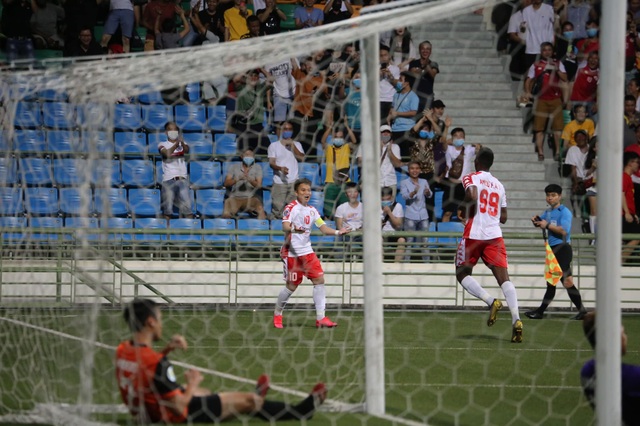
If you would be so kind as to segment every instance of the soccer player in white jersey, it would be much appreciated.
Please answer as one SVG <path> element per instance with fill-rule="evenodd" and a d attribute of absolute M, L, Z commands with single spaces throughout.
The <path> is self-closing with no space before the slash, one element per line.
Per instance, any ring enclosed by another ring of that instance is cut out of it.
<path fill-rule="evenodd" d="M 324 235 L 341 235 L 351 232 L 349 228 L 335 230 L 326 225 L 315 207 L 308 205 L 311 194 L 311 181 L 305 178 L 297 180 L 294 185 L 296 200 L 287 205 L 283 213 L 282 226 L 285 236 L 285 242 L 281 249 L 285 286 L 279 293 L 274 313 L 273 322 L 275 328 L 283 328 L 283 310 L 288 300 L 301 282 L 303 277 L 307 277 L 313 284 L 313 298 L 316 309 L 316 328 L 324 327 L 331 328 L 339 325 L 325 316 L 326 297 L 324 282 L 324 273 L 320 262 L 313 250 L 310 239 L 310 234 L 313 223 Z"/>
<path fill-rule="evenodd" d="M 500 300 L 491 296 L 472 276 L 473 268 L 480 258 L 492 272 L 503 292 L 512 315 L 512 343 L 521 343 L 523 324 L 519 317 L 517 296 L 515 287 L 509 278 L 507 256 L 500 225 L 507 221 L 507 205 L 505 191 L 502 183 L 489 172 L 494 160 L 493 152 L 487 148 L 482 148 L 476 155 L 475 164 L 476 172 L 463 177 L 463 184 L 465 191 L 465 200 L 458 210 L 458 215 L 465 225 L 463 236 L 458 248 L 456 258 L 456 277 L 466 291 L 477 298 L 483 300 L 490 308 L 490 315 L 486 325 L 491 326 L 496 322 L 498 312 L 502 307 Z"/>

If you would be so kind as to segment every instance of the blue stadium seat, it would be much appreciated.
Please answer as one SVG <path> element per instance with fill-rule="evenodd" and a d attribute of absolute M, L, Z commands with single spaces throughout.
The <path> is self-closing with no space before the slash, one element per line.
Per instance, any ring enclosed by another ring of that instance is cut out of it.
<path fill-rule="evenodd" d="M 114 139 L 115 143 L 114 154 L 127 158 L 142 158 L 148 155 L 149 149 L 147 145 L 146 135 L 144 133 L 136 132 L 114 132 Z"/>
<path fill-rule="evenodd" d="M 161 211 L 161 201 L 160 190 L 142 188 L 140 189 L 133 189 L 129 190 L 129 204 L 133 217 L 155 217 L 160 215 Z"/>
<path fill-rule="evenodd" d="M 224 156 L 234 156 L 238 155 L 238 149 L 236 135 L 231 133 L 227 133 L 223 134 L 215 134 L 215 155 Z"/>
<path fill-rule="evenodd" d="M 72 129 L 77 127 L 76 110 L 75 105 L 65 102 L 44 102 L 42 106 L 43 122 L 45 127 L 60 129 Z"/>
<path fill-rule="evenodd" d="M 321 143 L 317 143 L 319 144 L 316 144 L 316 150 L 317 162 L 323 164 L 325 163 L 324 158 L 324 150 Z"/>
<path fill-rule="evenodd" d="M 65 158 L 61 159 L 56 159 L 53 161 L 54 181 L 58 186 L 72 186 L 79 185 L 83 182 L 89 179 L 92 172 L 89 168 L 89 163 L 85 160 L 77 158 Z"/>
<path fill-rule="evenodd" d="M 160 186 L 162 185 L 163 175 L 162 160 L 156 160 L 155 162 L 155 166 L 156 186 Z"/>
<path fill-rule="evenodd" d="M 284 244 L 284 234 L 282 231 L 282 220 L 276 219 L 274 219 L 270 221 L 270 229 L 273 231 L 280 231 L 276 234 L 271 235 L 271 241 L 278 244 Z"/>
<path fill-rule="evenodd" d="M 272 143 L 276 142 L 280 139 L 279 138 L 277 135 L 273 134 L 268 134 L 268 138 L 271 144 Z"/>
<path fill-rule="evenodd" d="M 269 190 L 264 190 L 262 191 L 263 195 L 263 207 L 268 216 L 271 212 L 272 208 L 272 198 L 271 191 Z"/>
<path fill-rule="evenodd" d="M 0 187 L 0 215 L 19 215 L 24 213 L 23 194 L 23 189 L 16 187 Z"/>
<path fill-rule="evenodd" d="M 213 141 L 211 133 L 186 133 L 182 135 L 184 140 L 187 143 L 190 149 L 189 154 L 191 159 L 194 159 L 198 157 L 206 158 L 210 158 L 213 154 Z"/>
<path fill-rule="evenodd" d="M 350 168 L 350 180 L 357 183 L 359 182 L 359 168 L 356 166 Z"/>
<path fill-rule="evenodd" d="M 397 179 L 397 185 L 399 188 L 400 183 L 404 180 L 408 179 L 409 178 L 407 168 L 406 166 L 403 166 L 400 171 L 397 170 L 395 171 Z"/>
<path fill-rule="evenodd" d="M 176 123 L 181 130 L 186 131 L 202 131 L 206 125 L 206 111 L 204 106 L 196 105 L 177 105 L 175 108 L 175 113 Z"/>
<path fill-rule="evenodd" d="M 19 164 L 21 180 L 22 183 L 29 186 L 45 186 L 53 184 L 53 176 L 51 160 L 37 157 L 26 157 L 19 160 Z"/>
<path fill-rule="evenodd" d="M 154 104 L 150 105 L 141 105 L 142 113 L 142 124 L 144 128 L 150 131 L 164 131 L 164 127 L 166 123 L 173 120 L 173 107 L 161 104 Z"/>
<path fill-rule="evenodd" d="M 400 204 L 402 207 L 404 212 L 405 209 L 406 211 L 406 202 L 404 198 L 401 194 L 399 190 L 398 191 L 396 195 L 396 203 Z"/>
<path fill-rule="evenodd" d="M 96 212 L 103 217 L 121 216 L 125 216 L 129 213 L 126 188 L 102 188 L 95 190 L 94 198 L 95 208 Z"/>
<path fill-rule="evenodd" d="M 112 112 L 109 105 L 100 103 L 84 103 L 76 106 L 77 120 L 78 124 L 82 125 L 86 128 L 96 129 L 103 129 L 110 128 Z"/>
<path fill-rule="evenodd" d="M 299 178 L 305 178 L 309 179 L 312 183 L 311 188 L 317 188 L 322 187 L 320 181 L 319 164 L 315 163 L 311 163 L 301 162 L 299 165 Z"/>
<path fill-rule="evenodd" d="M 4 230 L 8 228 L 13 228 L 25 230 L 27 226 L 27 218 L 23 216 L 18 217 L 14 216 L 9 216 L 5 217 L 0 217 L 0 227 Z M 23 233 L 24 231 L 18 232 L 2 232 L 2 244 L 4 245 L 8 244 L 13 245 L 22 243 L 25 237 Z"/>
<path fill-rule="evenodd" d="M 121 164 L 120 160 L 103 159 L 105 160 L 96 161 L 93 166 L 91 177 L 91 184 L 98 187 L 118 186 L 122 184 L 121 169 Z"/>
<path fill-rule="evenodd" d="M 196 209 L 199 214 L 206 217 L 222 216 L 224 205 L 225 190 L 209 189 L 202 189 L 195 192 L 196 204 Z"/>
<path fill-rule="evenodd" d="M 114 143 L 111 137 L 107 137 L 106 132 L 102 131 L 91 131 L 87 132 L 82 132 L 82 146 L 90 152 L 95 152 L 109 155 L 113 155 L 115 148 Z"/>
<path fill-rule="evenodd" d="M 326 179 L 326 163 L 324 162 L 320 164 L 320 182 L 324 183 Z"/>
<path fill-rule="evenodd" d="M 190 83 L 186 85 L 186 91 L 189 103 L 193 104 L 197 104 L 201 102 L 202 98 L 201 97 L 200 83 L 198 82 L 194 82 L 196 83 Z"/>
<path fill-rule="evenodd" d="M 111 218 L 101 219 L 100 224 L 101 228 L 108 231 L 107 237 L 108 241 L 115 242 L 128 242 L 133 240 L 132 230 L 133 228 L 133 220 L 129 218 L 109 217 Z M 122 232 L 113 232 L 116 230 L 122 230 Z M 125 231 L 130 230 L 132 231 Z"/>
<path fill-rule="evenodd" d="M 312 191 L 311 193 L 311 197 L 309 201 L 309 205 L 315 207 L 318 211 L 321 217 L 325 216 L 324 215 L 324 193 L 320 191 Z"/>
<path fill-rule="evenodd" d="M 270 239 L 269 235 L 238 235 L 237 240 L 238 244 L 243 246 L 246 248 L 256 248 L 260 249 L 269 244 Z M 269 220 L 263 219 L 238 219 L 237 224 L 237 229 L 240 231 L 268 231 L 270 228 Z"/>
<path fill-rule="evenodd" d="M 216 218 L 212 219 L 203 219 L 203 229 L 220 230 L 225 230 L 234 231 L 236 228 L 236 221 L 233 219 Z M 227 247 L 231 245 L 234 240 L 234 235 L 230 234 L 222 234 L 208 235 L 204 234 L 204 241 L 215 246 L 223 246 Z"/>
<path fill-rule="evenodd" d="M 94 241 L 100 239 L 99 233 L 84 230 L 91 229 L 99 229 L 99 220 L 94 217 L 67 217 L 64 221 L 65 228 L 74 230 L 73 235 L 66 235 L 66 239 L 74 239 L 85 238 L 90 241 Z"/>
<path fill-rule="evenodd" d="M 198 230 L 202 229 L 202 224 L 200 219 L 193 219 L 184 218 L 180 219 L 171 219 L 169 224 L 169 228 L 175 230 L 179 229 L 182 230 Z M 202 241 L 202 234 L 183 234 L 179 235 L 171 233 L 169 235 L 169 241 L 180 244 L 187 243 L 196 244 L 200 244 Z"/>
<path fill-rule="evenodd" d="M 29 219 L 29 226 L 27 229 L 31 231 L 31 233 L 26 235 L 29 240 L 39 242 L 54 242 L 61 241 L 64 235 L 60 234 L 41 232 L 33 232 L 33 229 L 41 228 L 62 229 L 63 227 L 63 222 L 62 218 L 56 217 L 33 217 Z"/>
<path fill-rule="evenodd" d="M 326 247 L 335 245 L 336 237 L 335 235 L 322 235 L 316 236 L 312 235 L 311 240 L 312 244 L 318 247 L 322 246 L 326 248 Z M 335 221 L 325 220 L 325 224 L 329 227 L 335 229 L 336 227 Z M 318 230 L 315 226 L 312 227 L 312 231 Z"/>
<path fill-rule="evenodd" d="M 49 130 L 46 132 L 47 150 L 58 156 L 73 154 L 80 154 L 78 155 L 86 154 L 87 149 L 80 137 L 80 133 L 77 131 L 63 130 Z"/>
<path fill-rule="evenodd" d="M 443 214 L 443 201 L 444 191 L 434 191 L 434 213 L 436 217 L 438 220 L 442 218 Z M 434 220 L 431 217 L 430 220 Z"/>
<path fill-rule="evenodd" d="M 13 144 L 6 131 L 0 130 L 0 151 L 12 151 L 12 148 Z"/>
<path fill-rule="evenodd" d="M 25 189 L 25 202 L 27 213 L 33 215 L 40 215 L 44 216 L 49 215 L 54 215 L 59 212 L 58 191 L 56 188 L 45 188 L 31 187 Z"/>
<path fill-rule="evenodd" d="M 116 104 L 114 112 L 114 128 L 124 130 L 138 130 L 141 126 L 141 110 L 139 104 Z"/>
<path fill-rule="evenodd" d="M 243 163 L 239 161 L 224 161 L 226 162 L 222 162 L 222 176 L 223 180 L 224 180 L 229 172 L 230 168 L 235 165 L 240 165 Z"/>
<path fill-rule="evenodd" d="M 16 130 L 14 136 L 14 143 L 13 145 L 17 153 L 24 154 L 43 154 L 46 150 L 46 140 L 44 131 L 40 130 Z"/>
<path fill-rule="evenodd" d="M 68 99 L 68 94 L 62 91 L 51 89 L 46 89 L 38 92 L 37 95 L 38 99 L 42 102 L 53 101 L 59 101 L 66 102 Z"/>
<path fill-rule="evenodd" d="M 125 186 L 130 187 L 150 187 L 155 185 L 154 164 L 152 161 L 146 160 L 130 159 L 122 161 L 121 165 L 122 175 L 122 179 Z"/>
<path fill-rule="evenodd" d="M 190 170 L 189 175 L 191 187 L 195 189 L 216 188 L 221 188 L 222 186 L 223 180 L 221 172 L 221 166 L 219 162 L 207 161 L 192 161 L 190 164 Z"/>
<path fill-rule="evenodd" d="M 459 237 L 438 237 L 438 244 L 440 247 L 447 246 L 446 248 L 451 248 L 455 249 L 460 241 L 464 229 L 464 225 L 460 222 L 439 222 L 437 225 L 437 232 L 459 233 Z"/>
<path fill-rule="evenodd" d="M 19 182 L 18 167 L 18 163 L 15 157 L 8 157 L 0 156 L 0 186 L 4 186 L 11 185 L 15 184 Z"/>
<path fill-rule="evenodd" d="M 261 167 L 263 172 L 262 181 L 262 186 L 268 188 L 272 186 L 273 184 L 273 180 L 274 172 L 270 165 L 271 164 L 267 161 L 263 161 L 265 162 L 256 163 Z"/>
<path fill-rule="evenodd" d="M 226 105 L 218 105 L 214 106 L 207 106 L 207 114 L 208 118 L 207 123 L 207 128 L 216 132 L 224 132 L 226 129 Z"/>
<path fill-rule="evenodd" d="M 167 137 L 165 132 L 155 132 L 151 133 L 148 133 L 147 138 L 150 151 L 153 154 L 158 154 L 159 152 L 158 147 L 159 143 L 167 141 Z"/>
<path fill-rule="evenodd" d="M 437 248 L 438 240 L 439 239 L 435 236 L 431 237 L 427 237 L 427 246 L 430 250 L 431 249 Z M 436 222 L 432 220 L 429 224 L 428 232 L 432 233 L 437 232 Z"/>
<path fill-rule="evenodd" d="M 42 114 L 40 108 L 40 104 L 36 102 L 18 102 L 16 106 L 16 112 L 14 120 L 14 126 L 18 128 L 36 128 L 42 126 Z"/>
<path fill-rule="evenodd" d="M 60 202 L 60 211 L 66 215 L 85 215 L 92 214 L 94 211 L 93 195 L 90 189 L 83 190 L 82 187 L 75 187 L 73 188 L 62 188 L 59 190 Z"/>
<path fill-rule="evenodd" d="M 142 218 L 134 220 L 134 229 L 161 230 L 167 230 L 166 219 L 149 218 Z M 156 243 L 160 241 L 165 241 L 167 237 L 166 233 L 156 234 L 151 234 L 135 233 L 135 240 L 142 243 Z"/>
<path fill-rule="evenodd" d="M 138 96 L 138 101 L 143 104 L 162 104 L 165 102 L 164 101 L 160 92 L 160 91 L 155 90 L 157 91 L 151 91 L 143 93 Z"/>

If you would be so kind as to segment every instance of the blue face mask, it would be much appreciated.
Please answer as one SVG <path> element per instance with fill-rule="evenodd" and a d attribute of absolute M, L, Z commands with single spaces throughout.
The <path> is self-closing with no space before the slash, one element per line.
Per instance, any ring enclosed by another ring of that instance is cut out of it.
<path fill-rule="evenodd" d="M 255 160 L 255 158 L 251 157 L 244 157 L 243 159 L 243 163 L 248 166 L 250 166 L 254 164 Z"/>
<path fill-rule="evenodd" d="M 336 138 L 332 140 L 334 146 L 339 147 L 343 146 L 345 142 L 344 138 Z"/>
<path fill-rule="evenodd" d="M 383 200 L 381 203 L 382 207 L 390 207 L 393 203 L 393 201 L 391 200 Z"/>
<path fill-rule="evenodd" d="M 465 141 L 464 139 L 455 139 L 453 140 L 453 144 L 455 147 L 459 147 L 463 146 L 463 145 Z"/>
<path fill-rule="evenodd" d="M 397 82 L 396 85 L 396 90 L 399 92 L 403 90 L 403 83 L 401 82 Z"/>
<path fill-rule="evenodd" d="M 291 139 L 291 138 L 293 135 L 293 131 L 289 130 L 284 130 L 282 133 L 282 138 L 285 139 Z"/>
<path fill-rule="evenodd" d="M 598 35 L 599 29 L 595 28 L 590 28 L 586 30 L 586 32 L 588 37 L 592 38 Z"/>
<path fill-rule="evenodd" d="M 361 79 L 353 79 L 352 82 L 353 86 L 356 88 L 361 88 Z"/>
<path fill-rule="evenodd" d="M 563 31 L 563 35 L 566 39 L 570 40 L 573 40 L 574 36 L 574 31 L 565 31 L 564 33 Z"/>
<path fill-rule="evenodd" d="M 420 138 L 423 139 L 429 139 L 433 138 L 435 134 L 433 133 L 435 132 L 431 131 L 420 130 L 419 135 Z"/>

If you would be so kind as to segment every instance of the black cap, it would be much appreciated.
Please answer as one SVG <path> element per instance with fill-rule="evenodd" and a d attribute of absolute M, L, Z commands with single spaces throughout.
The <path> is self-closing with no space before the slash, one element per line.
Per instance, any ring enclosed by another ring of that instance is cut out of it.
<path fill-rule="evenodd" d="M 580 134 L 584 135 L 587 140 L 589 140 L 589 136 L 587 131 L 583 129 L 578 129 L 574 134 L 574 139 Z"/>
<path fill-rule="evenodd" d="M 434 100 L 431 106 L 433 108 L 444 108 L 446 107 L 442 100 Z"/>

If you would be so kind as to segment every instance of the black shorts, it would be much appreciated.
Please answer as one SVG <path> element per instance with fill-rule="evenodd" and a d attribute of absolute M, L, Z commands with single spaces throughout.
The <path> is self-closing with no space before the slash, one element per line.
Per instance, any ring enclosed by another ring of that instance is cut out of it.
<path fill-rule="evenodd" d="M 188 423 L 218 423 L 221 421 L 222 407 L 220 397 L 216 394 L 212 394 L 207 396 L 194 396 L 191 400 L 188 406 Z"/>
<path fill-rule="evenodd" d="M 640 233 L 640 224 L 639 224 L 635 222 L 628 223 L 625 219 L 623 215 L 622 222 L 622 233 L 625 234 L 636 234 Z M 624 241 L 628 242 L 634 240 L 631 238 L 623 238 L 623 242 Z"/>
<path fill-rule="evenodd" d="M 554 254 L 563 273 L 562 280 L 568 277 L 572 276 L 572 271 L 571 266 L 573 254 L 571 245 L 567 243 L 562 243 L 551 247 Z"/>
<path fill-rule="evenodd" d="M 406 239 L 405 237 L 395 236 L 383 236 L 383 242 L 393 244 L 398 243 L 399 239 L 401 238 L 405 238 L 406 241 Z"/>

